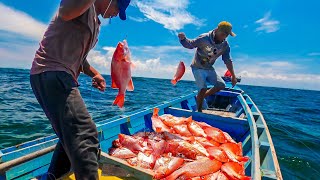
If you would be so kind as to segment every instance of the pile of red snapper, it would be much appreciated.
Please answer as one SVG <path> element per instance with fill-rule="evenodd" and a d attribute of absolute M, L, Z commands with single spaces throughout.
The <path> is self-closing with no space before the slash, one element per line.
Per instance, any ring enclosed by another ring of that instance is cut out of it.
<path fill-rule="evenodd" d="M 202 180 L 231 179 L 251 179 L 245 175 L 244 168 L 244 163 L 250 159 L 243 156 L 241 143 L 237 143 L 231 138 L 229 134 L 217 128 L 211 126 L 203 122 L 194 121 L 191 117 L 187 118 L 183 117 L 177 117 L 167 114 L 160 116 L 158 114 L 159 109 L 155 108 L 152 118 L 152 127 L 155 132 L 141 132 L 131 136 L 119 134 L 119 138 L 114 141 L 112 147 L 109 152 L 110 155 L 119 158 L 124 159 L 132 166 L 138 166 L 146 169 L 150 169 L 154 171 L 154 178 L 167 180 L 182 179 Z"/>

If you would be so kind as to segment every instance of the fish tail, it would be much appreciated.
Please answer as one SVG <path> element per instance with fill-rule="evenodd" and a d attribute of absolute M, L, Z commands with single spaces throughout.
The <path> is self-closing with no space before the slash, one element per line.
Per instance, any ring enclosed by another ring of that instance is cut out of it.
<path fill-rule="evenodd" d="M 171 82 L 173 85 L 176 85 L 177 81 L 178 80 L 172 79 Z"/>
<path fill-rule="evenodd" d="M 113 105 L 118 105 L 121 109 L 124 105 L 124 94 L 118 94 L 115 99 L 113 103 Z"/>

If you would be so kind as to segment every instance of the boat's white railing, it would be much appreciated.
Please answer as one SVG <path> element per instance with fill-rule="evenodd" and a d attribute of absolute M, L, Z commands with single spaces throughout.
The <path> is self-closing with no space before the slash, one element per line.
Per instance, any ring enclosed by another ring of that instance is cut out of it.
<path fill-rule="evenodd" d="M 251 176 L 253 180 L 259 180 L 261 179 L 260 162 L 259 145 L 260 147 L 258 136 L 257 126 L 254 118 L 250 108 L 246 102 L 246 101 L 242 95 L 243 94 L 241 94 L 237 96 L 237 97 L 241 104 L 246 114 L 250 129 L 250 133 L 252 145 L 252 149 L 251 168 Z"/>
<path fill-rule="evenodd" d="M 271 179 L 275 179 L 282 180 L 282 175 L 276 153 L 271 136 L 266 122 L 262 114 L 259 109 L 250 97 L 251 96 L 245 95 L 246 100 L 247 104 L 250 103 L 252 112 L 258 116 L 256 121 L 257 127 L 259 127 L 263 128 L 265 134 L 260 135 L 265 137 L 261 138 L 260 136 L 259 142 L 262 146 L 262 144 L 268 148 L 271 151 L 272 161 L 268 161 L 267 169 L 262 169 L 264 168 L 262 165 L 261 170 L 263 172 L 263 176 L 267 176 Z M 274 172 L 270 171 L 270 162 L 274 168 Z"/>

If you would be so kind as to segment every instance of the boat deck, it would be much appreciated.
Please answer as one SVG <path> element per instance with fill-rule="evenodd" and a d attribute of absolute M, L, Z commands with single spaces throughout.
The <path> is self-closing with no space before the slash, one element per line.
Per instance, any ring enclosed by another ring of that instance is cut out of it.
<path fill-rule="evenodd" d="M 209 108 L 205 110 L 202 110 L 202 113 L 215 115 L 225 117 L 230 117 L 232 118 L 241 120 L 245 118 L 245 114 L 243 113 L 239 115 L 241 116 L 237 117 L 235 112 L 233 112 L 227 111 L 223 109 Z"/>
<path fill-rule="evenodd" d="M 207 114 L 211 114 L 220 116 L 225 117 L 235 117 L 235 113 L 233 112 L 224 111 L 220 110 L 208 109 L 207 110 L 203 110 L 202 112 Z"/>

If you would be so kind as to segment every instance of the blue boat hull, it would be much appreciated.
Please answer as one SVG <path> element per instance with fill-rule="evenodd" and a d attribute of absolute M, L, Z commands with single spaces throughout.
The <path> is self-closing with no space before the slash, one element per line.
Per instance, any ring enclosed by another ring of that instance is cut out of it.
<path fill-rule="evenodd" d="M 205 122 L 224 131 L 229 133 L 237 142 L 242 142 L 244 155 L 250 157 L 250 161 L 245 164 L 245 169 L 246 175 L 250 176 L 254 179 L 282 179 L 281 173 L 272 140 L 265 121 L 261 113 L 250 97 L 246 94 L 238 87 L 231 88 L 231 85 L 227 83 L 227 88 L 206 99 L 207 111 L 212 113 L 203 113 L 195 112 L 196 108 L 196 91 L 188 95 L 177 97 L 169 101 L 163 102 L 153 107 L 147 107 L 140 110 L 95 123 L 99 133 L 99 138 L 102 151 L 107 153 L 109 148 L 112 146 L 112 141 L 118 138 L 119 133 L 130 135 L 143 131 L 152 131 L 152 127 L 151 118 L 154 107 L 160 108 L 159 114 L 171 114 L 175 116 L 182 116 L 186 117 L 190 116 L 197 121 Z M 53 135 L 48 137 L 42 138 L 4 149 L 0 150 L 0 179 L 30 179 L 40 175 L 46 173 L 52 156 L 52 151 L 58 139 Z M 50 150 L 39 156 L 14 166 L 7 165 L 18 159 L 22 159 L 33 154 L 45 150 Z M 227 112 L 233 116 L 223 116 L 215 114 L 218 111 Z"/>

